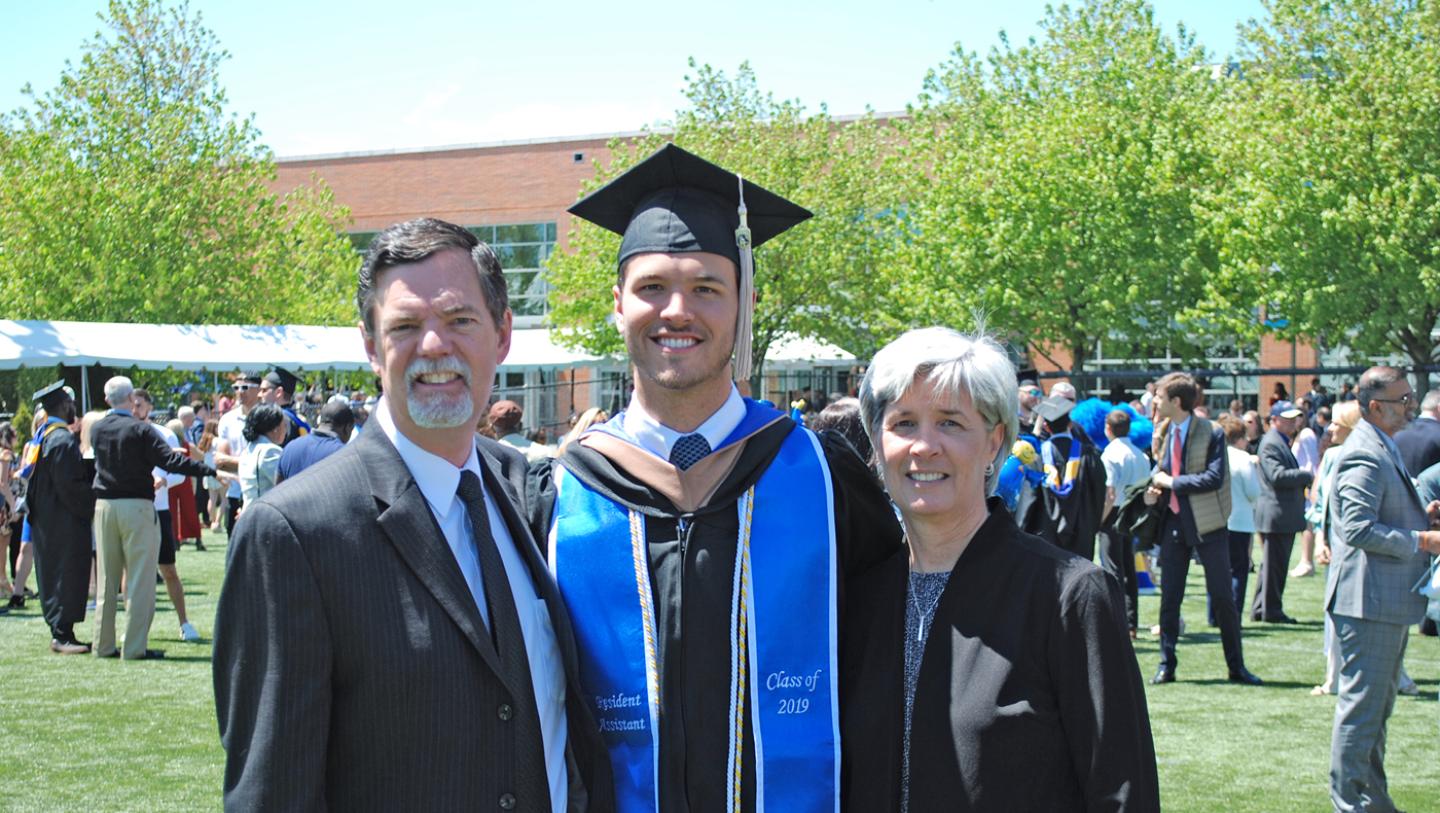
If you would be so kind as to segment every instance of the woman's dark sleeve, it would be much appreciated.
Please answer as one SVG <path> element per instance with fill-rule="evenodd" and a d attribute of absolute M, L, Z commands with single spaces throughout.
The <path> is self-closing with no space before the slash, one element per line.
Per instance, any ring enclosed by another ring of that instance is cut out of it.
<path fill-rule="evenodd" d="M 835 499 L 835 520 L 840 569 L 845 579 L 850 580 L 867 571 L 890 556 L 901 545 L 902 531 L 891 503 L 874 473 L 858 456 L 851 445 L 838 433 L 827 430 L 818 434 L 830 469 Z"/>
<path fill-rule="evenodd" d="M 1128 635 L 1123 601 L 1118 584 L 1097 567 L 1080 565 L 1066 573 L 1060 596 L 1058 628 L 1051 637 L 1049 658 L 1061 719 L 1076 776 L 1080 780 L 1086 810 L 1111 810 L 1147 813 L 1160 810 L 1156 762 L 1142 680 Z"/>
<path fill-rule="evenodd" d="M 524 496 L 526 520 L 543 557 L 548 555 L 548 542 L 549 530 L 553 515 L 555 498 L 554 477 L 554 466 L 558 464 L 555 458 L 547 458 L 529 464 L 526 475 L 526 486 Z"/>

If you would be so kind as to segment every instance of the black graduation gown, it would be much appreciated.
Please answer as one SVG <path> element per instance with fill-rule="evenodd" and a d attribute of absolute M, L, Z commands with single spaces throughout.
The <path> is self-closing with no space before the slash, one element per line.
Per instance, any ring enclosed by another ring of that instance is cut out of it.
<path fill-rule="evenodd" d="M 1086 559 L 1093 559 L 1096 534 L 1100 528 L 1106 490 L 1104 465 L 1100 452 L 1090 443 L 1083 441 L 1079 472 L 1071 492 L 1062 499 L 1043 484 L 1036 487 L 1036 498 L 1025 515 L 1024 530 Z M 1062 469 L 1070 452 L 1070 444 L 1076 442 L 1073 437 L 1052 438 L 1055 445 L 1056 462 Z"/>
<path fill-rule="evenodd" d="M 726 810 L 730 664 L 730 608 L 738 529 L 736 501 L 761 477 L 795 423 L 783 418 L 747 438 L 736 462 L 707 503 L 686 517 L 689 533 L 681 534 L 678 509 L 670 500 L 598 451 L 572 442 L 560 460 L 568 472 L 608 497 L 644 514 L 657 625 L 662 632 L 658 645 L 661 692 L 660 735 L 660 809 L 669 813 L 706 813 Z M 841 609 L 848 582 L 900 549 L 901 531 L 889 502 L 870 471 L 841 437 L 827 432 L 820 435 L 834 485 Z M 555 494 L 549 464 L 531 468 L 532 523 L 538 539 L 547 539 Z M 745 720 L 742 800 L 744 810 L 754 810 L 754 743 L 749 719 Z"/>
<path fill-rule="evenodd" d="M 1128 635 L 1122 595 L 1116 582 L 1097 567 L 1019 530 L 998 498 L 990 498 L 988 518 L 959 559 L 937 607 L 918 676 L 911 722 L 910 811 L 1158 811 L 1159 805 L 1156 763 L 1142 681 Z M 904 630 L 909 568 L 907 555 L 898 553 L 852 586 L 842 637 L 842 694 L 865 699 L 842 706 L 843 784 L 848 809 L 867 812 L 899 810 L 904 700 Z"/>
<path fill-rule="evenodd" d="M 43 440 L 39 457 L 27 487 L 26 496 L 43 614 L 53 633 L 61 632 L 85 618 L 91 558 L 91 529 L 95 506 L 90 471 L 81 455 L 78 440 L 66 427 L 51 431 Z"/>

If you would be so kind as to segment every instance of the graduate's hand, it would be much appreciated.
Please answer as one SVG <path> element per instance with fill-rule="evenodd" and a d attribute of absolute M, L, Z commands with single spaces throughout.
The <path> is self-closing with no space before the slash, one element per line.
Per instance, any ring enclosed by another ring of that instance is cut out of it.
<path fill-rule="evenodd" d="M 1143 497 L 1145 505 L 1153 505 L 1157 503 L 1163 493 L 1162 489 L 1152 485 L 1146 489 Z"/>
<path fill-rule="evenodd" d="M 1430 521 L 1430 527 L 1433 529 L 1440 529 L 1440 500 L 1432 500 L 1426 508 L 1427 515 Z"/>

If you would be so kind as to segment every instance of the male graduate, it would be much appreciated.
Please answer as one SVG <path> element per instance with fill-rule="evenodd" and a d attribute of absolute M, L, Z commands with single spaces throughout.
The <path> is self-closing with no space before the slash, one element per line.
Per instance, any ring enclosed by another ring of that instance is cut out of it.
<path fill-rule="evenodd" d="M 862 462 L 839 437 L 817 436 L 777 411 L 741 397 L 732 380 L 748 378 L 754 293 L 751 249 L 810 216 L 808 211 L 679 148 L 669 144 L 572 208 L 570 212 L 622 235 L 613 308 L 635 375 L 635 392 L 626 410 L 569 445 L 541 488 L 533 519 L 548 541 L 549 561 L 574 622 L 581 655 L 581 682 L 609 748 L 620 811 L 834 810 L 838 795 L 837 611 L 846 580 L 891 554 L 902 536 L 887 500 Z"/>
<path fill-rule="evenodd" d="M 268 372 L 260 381 L 258 391 L 261 402 L 279 406 L 288 418 L 287 433 L 282 445 L 287 445 L 298 438 L 308 435 L 312 430 L 309 424 L 299 416 L 294 407 L 293 396 L 298 386 L 304 386 L 299 378 L 283 368 L 277 367 Z"/>
<path fill-rule="evenodd" d="M 84 620 L 90 569 L 90 527 L 95 508 L 95 497 L 91 488 L 89 472 L 81 457 L 78 439 L 67 427 L 76 418 L 73 398 L 62 381 L 57 381 L 32 396 L 47 413 L 47 420 L 35 436 L 39 451 L 26 494 L 43 614 L 52 636 L 51 650 L 60 654 L 83 654 L 91 651 L 90 646 L 77 640 L 73 624 Z"/>

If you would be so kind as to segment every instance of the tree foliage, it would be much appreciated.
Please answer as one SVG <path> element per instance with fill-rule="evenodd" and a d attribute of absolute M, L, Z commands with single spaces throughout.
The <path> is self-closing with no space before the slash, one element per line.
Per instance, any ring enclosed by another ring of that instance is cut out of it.
<path fill-rule="evenodd" d="M 1229 146 L 1220 159 L 1231 182 L 1216 199 L 1216 233 L 1224 236 L 1226 276 L 1230 291 L 1266 304 L 1272 326 L 1284 335 L 1346 345 L 1367 354 L 1402 354 L 1419 365 L 1440 361 L 1432 333 L 1440 316 L 1440 5 L 1430 0 L 1337 0 L 1320 4 L 1296 0 L 1270 0 L 1267 19 L 1249 25 L 1242 31 L 1243 78 L 1228 83 L 1221 143 Z"/>
<path fill-rule="evenodd" d="M 14 318 L 195 323 L 345 322 L 354 319 L 345 289 L 355 256 L 341 233 L 350 215 L 320 183 L 278 198 L 267 185 L 275 179 L 274 160 L 251 120 L 228 114 L 218 68 L 228 56 L 198 14 L 154 0 L 112 0 L 95 37 L 86 43 L 79 64 L 67 63 L 55 88 L 41 95 L 26 85 L 29 105 L 0 118 L 0 293 Z"/>
<path fill-rule="evenodd" d="M 757 376 L 767 349 L 784 334 L 818 337 L 860 353 L 876 346 L 868 315 L 880 288 L 875 262 L 884 243 L 878 232 L 884 223 L 883 212 L 894 201 L 882 172 L 885 123 L 868 116 L 840 124 L 823 109 L 811 114 L 797 101 L 779 100 L 761 90 L 749 64 L 742 64 L 734 76 L 692 60 L 686 95 L 690 106 L 678 113 L 671 130 L 611 144 L 612 158 L 581 191 L 582 196 L 618 176 L 668 140 L 810 209 L 816 216 L 756 250 L 756 287 L 758 295 L 753 352 Z M 552 254 L 547 274 L 552 287 L 550 321 L 565 341 L 594 353 L 619 354 L 624 345 L 610 318 L 619 237 L 577 218 L 569 235 L 569 251 Z"/>
<path fill-rule="evenodd" d="M 905 260 L 912 290 L 891 300 L 910 321 L 969 327 L 976 311 L 988 314 L 989 325 L 1043 356 L 1056 346 L 1069 350 L 1073 369 L 1080 370 L 1098 339 L 1118 338 L 1198 354 L 1197 326 L 1177 323 L 1174 317 L 1203 296 L 1215 254 L 1195 207 L 1197 194 L 1214 176 L 1202 129 L 1213 90 L 1202 65 L 1203 51 L 1182 28 L 1174 38 L 1161 33 L 1148 5 L 1138 0 L 1093 0 L 1078 7 L 1048 8 L 1037 37 L 1017 47 L 1003 37 L 984 60 L 958 46 L 949 61 L 931 73 L 905 132 L 911 168 L 902 174 L 918 181 L 904 223 L 908 236 Z"/>

